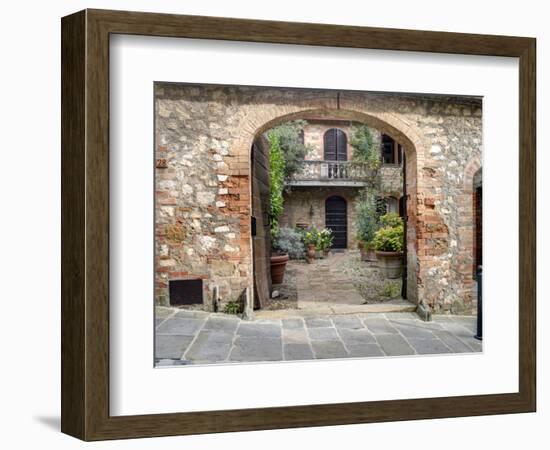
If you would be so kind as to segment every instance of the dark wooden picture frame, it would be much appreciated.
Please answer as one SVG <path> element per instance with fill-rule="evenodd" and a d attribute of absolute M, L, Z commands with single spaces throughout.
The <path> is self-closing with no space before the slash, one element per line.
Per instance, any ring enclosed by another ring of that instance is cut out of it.
<path fill-rule="evenodd" d="M 526 412 L 536 411 L 536 198 L 536 40 L 531 38 L 280 22 L 98 10 L 86 10 L 62 18 L 62 422 L 63 432 L 85 440 L 128 438 L 284 428 Z M 519 58 L 519 172 L 520 177 L 519 194 L 519 391 L 515 393 L 248 409 L 131 416 L 109 416 L 109 38 L 110 34 L 124 34 L 357 48 L 514 57 Z"/>

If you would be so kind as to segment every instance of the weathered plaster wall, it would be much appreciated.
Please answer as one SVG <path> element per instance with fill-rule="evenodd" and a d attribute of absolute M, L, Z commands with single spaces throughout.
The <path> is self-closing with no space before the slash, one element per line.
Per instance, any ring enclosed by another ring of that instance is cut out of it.
<path fill-rule="evenodd" d="M 467 166 L 481 160 L 481 103 L 476 100 L 341 91 L 303 90 L 270 88 L 202 86 L 158 84 L 156 88 L 156 159 L 166 159 L 166 168 L 157 168 L 156 291 L 158 302 L 167 302 L 167 280 L 176 277 L 202 277 L 205 281 L 205 300 L 221 278 L 230 280 L 223 288 L 222 301 L 237 298 L 246 287 L 252 288 L 252 271 L 250 225 L 250 148 L 254 138 L 276 124 L 313 115 L 336 119 L 363 122 L 391 136 L 404 146 L 407 159 L 409 298 L 425 302 L 436 310 L 457 312 L 471 309 L 473 280 L 471 275 L 473 261 L 472 180 L 467 183 Z"/>

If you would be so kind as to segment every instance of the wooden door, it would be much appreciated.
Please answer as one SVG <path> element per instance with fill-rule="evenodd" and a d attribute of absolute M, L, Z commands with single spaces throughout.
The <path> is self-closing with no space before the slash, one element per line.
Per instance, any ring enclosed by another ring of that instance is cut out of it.
<path fill-rule="evenodd" d="M 252 184 L 252 221 L 251 226 L 253 246 L 254 288 L 254 307 L 259 308 L 264 307 L 269 300 L 271 287 L 270 264 L 271 247 L 269 218 L 268 214 L 270 205 L 269 157 L 268 144 L 266 139 L 260 138 L 254 142 L 251 150 Z"/>
<path fill-rule="evenodd" d="M 325 202 L 325 224 L 326 228 L 331 229 L 333 234 L 333 241 L 332 248 L 337 249 L 342 249 L 347 248 L 347 203 L 345 199 L 339 196 L 331 196 Z"/>

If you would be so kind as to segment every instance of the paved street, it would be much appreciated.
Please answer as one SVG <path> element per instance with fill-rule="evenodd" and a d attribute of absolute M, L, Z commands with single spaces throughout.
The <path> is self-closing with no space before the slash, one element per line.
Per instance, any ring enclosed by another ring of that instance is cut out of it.
<path fill-rule="evenodd" d="M 473 338 L 475 331 L 475 317 L 457 316 L 435 316 L 434 322 L 422 322 L 415 313 L 369 313 L 342 315 L 299 317 L 267 320 L 244 321 L 228 315 L 157 307 L 156 315 L 155 358 L 159 366 L 220 363 L 325 359 L 356 357 L 374 357 L 431 354 L 468 353 L 482 351 L 481 342 Z"/>

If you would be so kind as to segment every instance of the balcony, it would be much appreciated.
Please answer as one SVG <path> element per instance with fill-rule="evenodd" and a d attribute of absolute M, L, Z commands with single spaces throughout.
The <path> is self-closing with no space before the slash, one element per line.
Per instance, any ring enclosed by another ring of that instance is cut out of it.
<path fill-rule="evenodd" d="M 301 167 L 286 184 L 293 187 L 322 186 L 357 187 L 361 187 L 366 186 L 368 181 L 374 176 L 374 172 L 368 168 L 367 164 L 348 161 L 326 161 L 319 160 L 315 161 L 303 161 Z"/>

